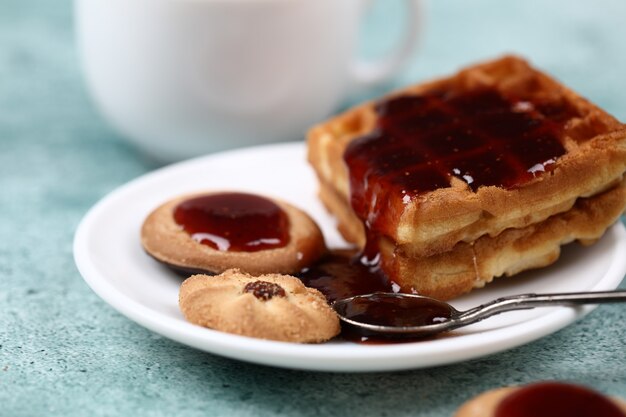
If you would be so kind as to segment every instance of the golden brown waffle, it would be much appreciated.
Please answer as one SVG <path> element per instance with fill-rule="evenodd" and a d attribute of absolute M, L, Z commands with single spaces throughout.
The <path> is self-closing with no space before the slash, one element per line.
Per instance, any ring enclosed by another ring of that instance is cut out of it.
<path fill-rule="evenodd" d="M 578 199 L 574 206 L 566 212 L 556 214 L 543 221 L 518 229 L 508 229 L 494 237 L 485 235 L 470 243 L 460 242 L 449 251 L 425 257 L 411 257 L 386 237 L 379 242 L 381 268 L 406 291 L 411 290 L 443 300 L 449 299 L 483 286 L 499 276 L 510 276 L 526 270 L 550 265 L 559 258 L 561 246 L 576 240 L 585 245 L 591 244 L 601 237 L 605 230 L 618 219 L 626 203 L 626 180 L 619 185 L 595 197 Z"/>
<path fill-rule="evenodd" d="M 503 275 L 510 276 L 526 270 L 550 265 L 558 259 L 561 246 L 576 240 L 585 245 L 593 244 L 619 217 L 626 205 L 626 178 L 617 186 L 594 197 L 578 199 L 570 210 L 556 214 L 544 220 L 519 229 L 511 228 L 494 237 L 485 235 L 472 242 L 459 242 L 451 250 L 428 256 L 413 256 L 387 237 L 380 237 L 376 243 L 380 250 L 381 267 L 389 277 L 407 291 L 413 291 L 440 299 L 449 299 L 483 286 L 495 278 Z M 355 232 L 350 229 L 354 224 L 363 227 L 348 205 L 342 204 L 335 194 L 327 194 L 323 187 L 321 196 L 325 204 L 337 216 L 340 231 L 345 235 Z"/>
<path fill-rule="evenodd" d="M 578 198 L 596 195 L 619 184 L 626 169 L 626 128 L 610 115 L 516 57 L 506 57 L 468 68 L 451 77 L 407 88 L 391 95 L 383 101 L 366 103 L 313 128 L 308 135 L 309 159 L 319 178 L 322 202 L 339 218 L 341 231 L 346 239 L 363 248 L 367 237 L 362 223 L 367 223 L 369 232 L 393 243 L 395 249 L 414 257 L 423 257 L 449 251 L 460 242 L 472 242 L 484 235 L 497 236 L 507 228 L 524 228 L 570 209 Z M 402 139 L 415 134 L 417 128 L 417 136 L 427 138 L 414 148 L 407 148 Z M 468 135 L 468 140 L 454 143 L 446 148 L 445 135 Z M 390 151 L 387 144 L 391 139 L 402 144 Z M 520 123 L 521 130 L 510 133 L 509 127 Z M 534 152 L 538 158 L 553 155 L 550 159 L 533 161 Z M 349 172 L 345 158 L 346 154 L 354 169 Z M 495 111 L 490 110 L 490 101 L 496 100 Z M 501 113 L 503 106 L 509 106 L 509 114 Z M 519 138 L 511 145 L 506 141 L 513 137 Z M 420 102 L 424 97 L 430 101 L 424 106 Z M 356 217 L 346 207 L 356 209 Z"/>

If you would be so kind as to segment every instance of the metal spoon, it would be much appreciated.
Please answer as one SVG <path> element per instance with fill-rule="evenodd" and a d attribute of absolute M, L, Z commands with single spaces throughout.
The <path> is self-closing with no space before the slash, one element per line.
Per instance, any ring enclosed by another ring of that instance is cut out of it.
<path fill-rule="evenodd" d="M 409 294 L 379 292 L 351 297 L 335 301 L 332 306 L 344 323 L 364 336 L 405 337 L 417 338 L 429 336 L 472 324 L 497 314 L 509 311 L 560 305 L 571 306 L 591 304 L 626 302 L 626 291 L 593 292 L 540 294 L 525 294 L 500 298 L 466 311 L 459 311 L 447 303 L 425 296 Z"/>

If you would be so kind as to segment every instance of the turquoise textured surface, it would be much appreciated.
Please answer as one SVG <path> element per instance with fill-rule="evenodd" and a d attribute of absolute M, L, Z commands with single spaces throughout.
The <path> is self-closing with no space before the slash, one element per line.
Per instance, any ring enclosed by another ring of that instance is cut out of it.
<path fill-rule="evenodd" d="M 158 166 L 128 144 L 101 119 L 89 99 L 82 80 L 74 40 L 71 2 L 64 0 L 0 0 L 0 416 L 290 416 L 413 416 L 448 417 L 464 401 L 486 389 L 547 379 L 567 380 L 587 385 L 606 393 L 626 397 L 626 305 L 603 306 L 579 322 L 529 345 L 466 363 L 421 370 L 374 374 L 341 374 L 292 371 L 248 364 L 200 352 L 156 335 L 121 316 L 101 300 L 83 282 L 74 265 L 71 246 L 74 230 L 87 210 L 110 190 Z M 626 3 L 621 0 L 577 1 L 566 0 L 510 2 L 494 0 L 457 1 L 441 0 L 425 2 L 422 44 L 407 69 L 393 84 L 348 100 L 353 102 L 388 89 L 450 72 L 464 64 L 510 51 L 525 56 L 622 120 L 626 118 Z M 398 32 L 392 21 L 403 16 L 397 0 L 378 1 L 363 31 L 362 53 L 374 57 L 386 49 Z"/>

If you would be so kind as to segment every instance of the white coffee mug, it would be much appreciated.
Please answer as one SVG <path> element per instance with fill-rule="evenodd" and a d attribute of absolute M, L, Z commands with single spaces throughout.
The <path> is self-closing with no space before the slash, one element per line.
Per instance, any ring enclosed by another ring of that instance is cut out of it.
<path fill-rule="evenodd" d="M 87 84 L 98 106 L 111 124 L 146 152 L 163 161 L 172 161 L 229 148 L 302 138 L 307 128 L 332 113 L 355 85 L 373 84 L 387 79 L 397 71 L 412 51 L 417 32 L 418 0 L 406 0 L 408 21 L 406 33 L 395 50 L 381 62 L 365 63 L 355 59 L 359 28 L 367 0 L 76 0 L 76 18 L 79 47 Z"/>

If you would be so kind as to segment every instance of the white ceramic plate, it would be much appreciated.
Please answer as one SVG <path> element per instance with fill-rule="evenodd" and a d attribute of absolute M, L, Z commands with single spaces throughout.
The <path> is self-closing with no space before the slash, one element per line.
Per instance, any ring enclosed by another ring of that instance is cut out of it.
<path fill-rule="evenodd" d="M 287 200 L 307 211 L 320 225 L 330 247 L 346 246 L 334 228 L 334 222 L 316 199 L 316 180 L 305 159 L 304 144 L 282 144 L 238 150 L 199 158 L 167 167 L 141 177 L 114 191 L 90 210 L 77 230 L 74 243 L 74 255 L 79 271 L 92 289 L 111 306 L 132 320 L 159 334 L 196 348 L 224 356 L 257 363 L 289 368 L 334 371 L 372 371 L 417 368 L 456 362 L 482 356 L 524 344 L 561 329 L 591 310 L 590 306 L 579 308 L 560 307 L 529 310 L 502 314 L 437 340 L 403 344 L 363 345 L 340 341 L 317 345 L 303 345 L 267 341 L 232 335 L 192 325 L 184 320 L 177 306 L 178 289 L 182 279 L 155 262 L 142 251 L 139 235 L 140 227 L 147 214 L 162 202 L 180 194 L 204 190 L 237 190 L 254 192 Z M 615 289 L 626 273 L 626 232 L 620 222 L 608 231 L 601 241 L 589 248 L 582 248 L 577 245 L 566 247 L 558 263 L 548 268 L 510 278 L 501 278 L 489 286 L 453 301 L 455 307 L 465 309 L 501 296 L 530 292 L 558 292 Z"/>

